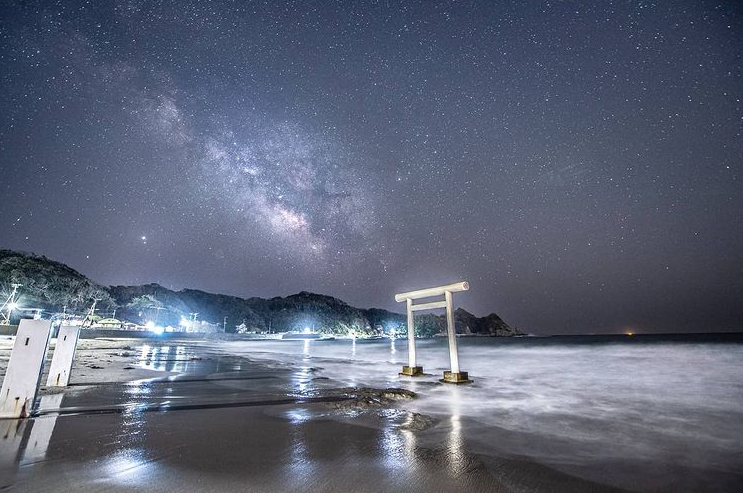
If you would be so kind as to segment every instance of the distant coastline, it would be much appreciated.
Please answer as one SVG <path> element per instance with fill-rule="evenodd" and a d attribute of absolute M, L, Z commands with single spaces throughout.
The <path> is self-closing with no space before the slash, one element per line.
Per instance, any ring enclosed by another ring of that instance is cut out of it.
<path fill-rule="evenodd" d="M 188 289 L 174 291 L 157 284 L 133 286 L 102 286 L 67 265 L 37 254 L 0 249 L 0 278 L 6 287 L 13 283 L 21 284 L 21 308 L 16 312 L 14 321 L 41 313 L 44 318 L 77 320 L 97 329 L 153 330 L 159 333 L 186 332 L 266 335 L 306 331 L 341 337 L 405 336 L 407 330 L 405 315 L 378 308 L 360 309 L 333 297 L 304 291 L 290 296 L 269 298 L 244 298 Z M 505 337 L 523 335 L 521 331 L 510 326 L 495 313 L 480 318 L 459 307 L 454 314 L 457 333 L 463 335 Z M 445 321 L 443 315 L 425 314 L 416 317 L 416 336 L 432 337 L 445 331 Z M 93 308 L 93 300 L 98 300 Z"/>

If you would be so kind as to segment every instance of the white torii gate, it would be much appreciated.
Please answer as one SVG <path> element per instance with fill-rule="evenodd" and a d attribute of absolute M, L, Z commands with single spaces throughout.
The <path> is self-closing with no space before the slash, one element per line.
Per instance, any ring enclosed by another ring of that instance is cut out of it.
<path fill-rule="evenodd" d="M 422 366 L 417 366 L 416 356 L 413 312 L 441 308 L 446 308 L 447 331 L 451 366 L 450 371 L 445 371 L 443 382 L 450 383 L 464 383 L 469 381 L 467 372 L 461 372 L 459 366 L 456 336 L 453 311 L 452 292 L 467 291 L 470 285 L 465 281 L 448 285 L 396 294 L 394 299 L 398 302 L 407 301 L 407 315 L 409 364 L 403 368 L 399 375 L 415 376 L 424 374 Z M 414 304 L 413 299 L 425 298 L 443 295 L 445 300 Z"/>

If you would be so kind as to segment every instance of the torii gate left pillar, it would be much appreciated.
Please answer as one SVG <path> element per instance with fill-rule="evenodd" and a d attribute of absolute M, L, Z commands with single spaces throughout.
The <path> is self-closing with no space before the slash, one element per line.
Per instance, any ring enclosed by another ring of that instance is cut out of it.
<path fill-rule="evenodd" d="M 409 364 L 403 367 L 399 375 L 412 376 L 423 375 L 423 367 L 417 365 L 416 355 L 413 311 L 441 308 L 446 308 L 447 331 L 451 366 L 451 371 L 445 371 L 442 382 L 449 383 L 465 383 L 470 382 L 467 372 L 462 372 L 459 367 L 458 352 L 453 312 L 452 292 L 469 290 L 468 282 L 461 282 L 443 286 L 396 294 L 394 299 L 398 302 L 406 301 L 407 307 L 407 321 Z M 414 304 L 413 299 L 433 297 L 443 295 L 445 300 Z"/>

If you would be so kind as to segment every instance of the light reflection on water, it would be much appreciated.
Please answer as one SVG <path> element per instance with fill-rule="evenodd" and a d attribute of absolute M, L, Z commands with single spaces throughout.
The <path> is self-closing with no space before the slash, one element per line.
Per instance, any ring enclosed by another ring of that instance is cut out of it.
<path fill-rule="evenodd" d="M 409 455 L 404 436 L 396 429 L 386 425 L 382 430 L 381 448 L 382 448 L 382 459 L 384 467 L 391 471 L 408 470 L 408 465 L 412 460 L 413 454 Z"/>
<path fill-rule="evenodd" d="M 300 393 L 304 393 L 306 391 L 310 389 L 312 380 L 312 368 L 308 366 L 300 366 L 296 371 L 292 372 L 291 380 L 295 389 Z"/>
<path fill-rule="evenodd" d="M 149 370 L 180 373 L 188 372 L 191 366 L 191 356 L 188 352 L 186 347 L 180 345 L 176 346 L 164 345 L 163 346 L 143 344 L 140 348 L 139 363 L 140 367 Z"/>
<path fill-rule="evenodd" d="M 399 430 L 400 434 L 403 439 L 403 448 L 407 457 L 413 457 L 417 450 L 416 434 L 411 429 L 413 425 L 413 417 L 412 413 L 407 413 L 405 421 L 403 424 L 403 428 Z M 417 463 L 414 461 L 409 461 L 408 467 L 411 468 L 411 472 L 416 473 Z"/>

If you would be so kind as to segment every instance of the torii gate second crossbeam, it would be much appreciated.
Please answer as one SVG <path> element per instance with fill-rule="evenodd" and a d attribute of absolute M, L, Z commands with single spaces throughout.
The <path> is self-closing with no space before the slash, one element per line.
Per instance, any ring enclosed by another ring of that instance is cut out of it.
<path fill-rule="evenodd" d="M 403 367 L 400 375 L 411 376 L 423 375 L 423 367 L 417 365 L 416 356 L 413 311 L 446 308 L 447 331 L 451 366 L 450 371 L 445 371 L 443 382 L 448 383 L 465 383 L 470 381 L 467 372 L 460 371 L 458 357 L 452 298 L 452 292 L 467 291 L 470 285 L 466 281 L 448 285 L 396 294 L 394 299 L 398 302 L 407 301 L 407 321 L 409 364 Z M 425 298 L 444 295 L 444 300 L 413 304 L 414 299 Z"/>

